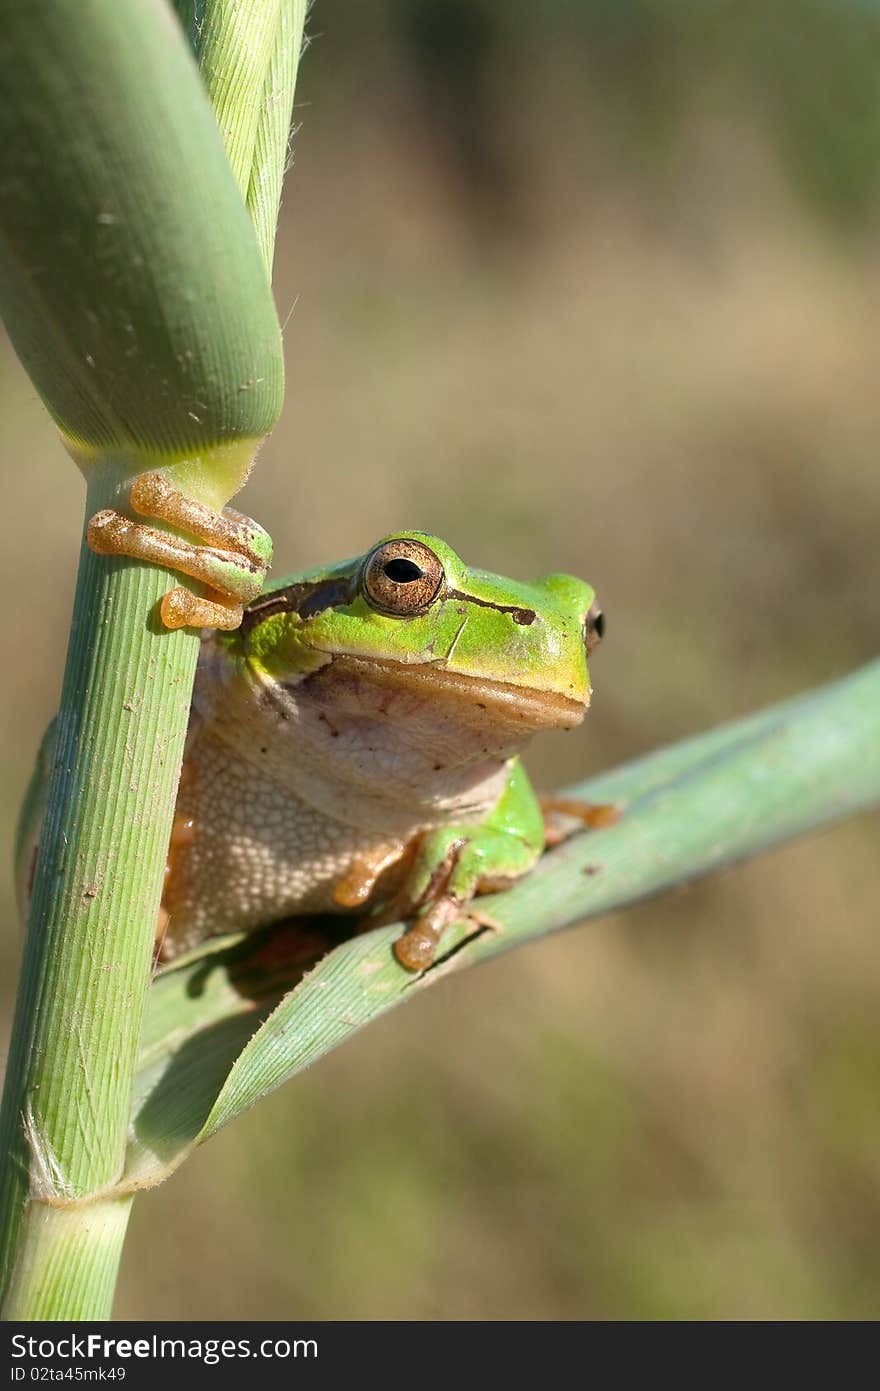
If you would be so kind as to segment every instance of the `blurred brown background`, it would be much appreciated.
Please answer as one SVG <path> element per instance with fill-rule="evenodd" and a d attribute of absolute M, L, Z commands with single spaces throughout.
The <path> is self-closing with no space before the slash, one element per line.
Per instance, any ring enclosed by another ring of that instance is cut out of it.
<path fill-rule="evenodd" d="M 278 573 L 359 552 L 391 527 L 416 525 L 442 533 L 473 563 L 522 577 L 566 568 L 593 581 L 608 613 L 608 639 L 593 663 L 595 705 L 581 733 L 547 737 L 529 761 L 542 786 L 560 784 L 832 677 L 876 655 L 880 507 L 876 313 L 880 299 L 880 17 L 873 6 L 840 0 L 678 0 L 372 0 L 319 0 L 299 85 L 294 167 L 288 180 L 275 277 L 288 357 L 288 408 L 241 502 L 274 532 Z M 126 1318 L 849 1318 L 880 1314 L 880 1072 L 877 824 L 868 819 L 822 834 L 705 884 L 526 949 L 421 996 L 259 1106 L 136 1206 L 116 1311 Z M 19 950 L 8 871 L 15 811 L 42 728 L 57 703 L 75 564 L 82 488 L 8 348 L 1 362 L 6 456 L 18 465 L 5 494 L 3 744 L 4 1014 L 11 1007 Z"/>

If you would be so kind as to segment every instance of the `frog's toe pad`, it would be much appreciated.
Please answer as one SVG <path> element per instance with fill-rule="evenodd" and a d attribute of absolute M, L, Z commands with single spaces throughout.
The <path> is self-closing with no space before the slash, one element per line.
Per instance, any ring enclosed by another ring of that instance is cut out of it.
<path fill-rule="evenodd" d="M 432 937 L 418 932 L 416 927 L 404 933 L 393 945 L 393 951 L 398 963 L 408 971 L 415 973 L 428 969 L 434 962 L 438 944 Z"/>
<path fill-rule="evenodd" d="M 164 627 L 173 630 L 187 627 L 220 629 L 226 631 L 232 631 L 240 625 L 243 615 L 243 607 L 239 604 L 232 604 L 196 595 L 178 585 L 166 594 L 161 601 L 160 614 Z"/>
<path fill-rule="evenodd" d="M 487 930 L 498 932 L 503 931 L 503 925 L 472 903 L 465 905 L 450 895 L 437 902 L 429 912 L 410 927 L 393 945 L 393 951 L 398 963 L 410 972 L 421 972 L 433 967 L 444 931 L 455 922 L 465 922 L 472 928 L 463 941 Z"/>
<path fill-rule="evenodd" d="M 463 903 L 451 895 L 446 895 L 435 902 L 393 945 L 394 956 L 404 968 L 413 972 L 423 971 L 433 965 L 441 939 L 447 927 L 464 915 Z"/>

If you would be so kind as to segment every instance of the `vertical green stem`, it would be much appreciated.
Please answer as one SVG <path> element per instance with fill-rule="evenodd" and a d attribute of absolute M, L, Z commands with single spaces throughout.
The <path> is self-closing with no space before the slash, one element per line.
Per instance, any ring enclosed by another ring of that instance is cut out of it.
<path fill-rule="evenodd" d="M 21 1228 L 14 1279 L 3 1312 L 7 1320 L 88 1320 L 109 1318 L 132 1199 L 127 1197 L 68 1207 L 53 1207 L 39 1202 L 30 1203 Z"/>
<path fill-rule="evenodd" d="M 250 177 L 247 193 L 247 204 L 269 275 L 272 267 L 275 239 L 287 153 L 297 73 L 304 37 L 306 0 L 281 0 L 275 44 L 269 62 L 263 93 L 261 114 L 256 128 Z"/>
<path fill-rule="evenodd" d="M 142 564 L 101 559 L 82 547 L 47 813 L 39 857 L 0 1123 L 0 1151 L 7 1156 L 0 1179 L 0 1211 L 4 1218 L 0 1263 L 8 1276 L 19 1226 L 31 1199 L 61 1201 L 98 1193 L 119 1176 L 126 1141 L 133 1070 L 150 970 L 150 961 L 198 644 L 196 633 L 163 631 L 156 622 L 155 607 L 172 580 L 165 572 Z M 116 500 L 108 469 L 99 469 L 87 497 L 87 516 Z M 21 1266 L 16 1262 L 7 1299 L 26 1318 L 18 1282 Z"/>
<path fill-rule="evenodd" d="M 275 44 L 281 0 L 214 0 L 196 24 L 191 26 L 191 39 L 233 172 L 245 199 L 250 182 L 255 138 L 261 112 L 260 100 L 264 79 Z"/>
<path fill-rule="evenodd" d="M 0 136 L 0 306 L 19 356 L 90 480 L 86 514 L 124 504 L 133 475 L 157 466 L 196 500 L 221 507 L 244 482 L 256 445 L 279 416 L 283 385 L 280 332 L 267 276 L 287 130 L 303 15 L 301 0 L 204 0 L 180 8 L 200 14 L 209 103 L 176 19 L 163 0 L 42 0 L 39 5 L 8 6 L 0 32 Z M 196 633 L 161 629 L 156 604 L 175 579 L 156 567 L 96 557 L 83 546 L 50 783 L 0 1120 L 0 1301 L 19 1318 L 106 1316 L 125 1219 L 104 1195 L 120 1174 L 129 1123 L 132 1082 L 198 646 Z M 276 175 L 262 186 L 259 249 L 245 205 L 256 144 Z M 293 42 L 277 109 L 269 109 L 281 43 Z M 278 33 L 284 19 L 299 15 L 299 33 Z M 33 546 L 37 564 L 41 537 L 35 518 Z"/>

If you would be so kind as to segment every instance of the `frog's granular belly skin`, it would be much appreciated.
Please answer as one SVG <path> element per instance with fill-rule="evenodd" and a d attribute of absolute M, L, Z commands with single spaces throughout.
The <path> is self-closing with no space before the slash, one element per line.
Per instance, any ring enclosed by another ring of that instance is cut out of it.
<path fill-rule="evenodd" d="M 345 824 L 316 810 L 249 763 L 239 759 L 220 741 L 205 735 L 195 742 L 188 754 L 177 807 L 178 822 L 192 823 L 191 832 L 172 854 L 163 906 L 169 915 L 163 942 L 163 955 L 175 955 L 209 936 L 252 929 L 290 915 L 341 910 L 332 893 L 359 857 L 403 853 L 405 841 L 386 832 Z M 387 892 L 393 886 L 390 876 L 382 879 Z"/>

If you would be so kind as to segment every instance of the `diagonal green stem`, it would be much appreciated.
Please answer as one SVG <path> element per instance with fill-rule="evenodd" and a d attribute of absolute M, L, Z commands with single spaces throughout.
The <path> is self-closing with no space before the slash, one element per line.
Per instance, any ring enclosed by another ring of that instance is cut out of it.
<path fill-rule="evenodd" d="M 315 964 L 319 941 L 303 959 L 301 932 L 278 929 L 268 958 L 262 941 L 211 950 L 162 974 L 151 991 L 135 1091 L 135 1114 L 123 1188 L 158 1182 L 191 1151 L 252 1104 L 378 1017 L 446 976 L 566 926 L 598 916 L 767 849 L 787 839 L 880 804 L 880 661 L 843 680 L 638 760 L 572 789 L 569 795 L 620 801 L 624 814 L 614 827 L 572 836 L 509 892 L 480 898 L 477 908 L 501 930 L 462 923 L 445 939 L 442 958 L 424 976 L 409 976 L 395 962 L 390 948 L 402 925 L 379 928 L 342 943 Z M 286 939 L 291 962 L 286 979 L 302 978 L 275 1007 Z"/>

